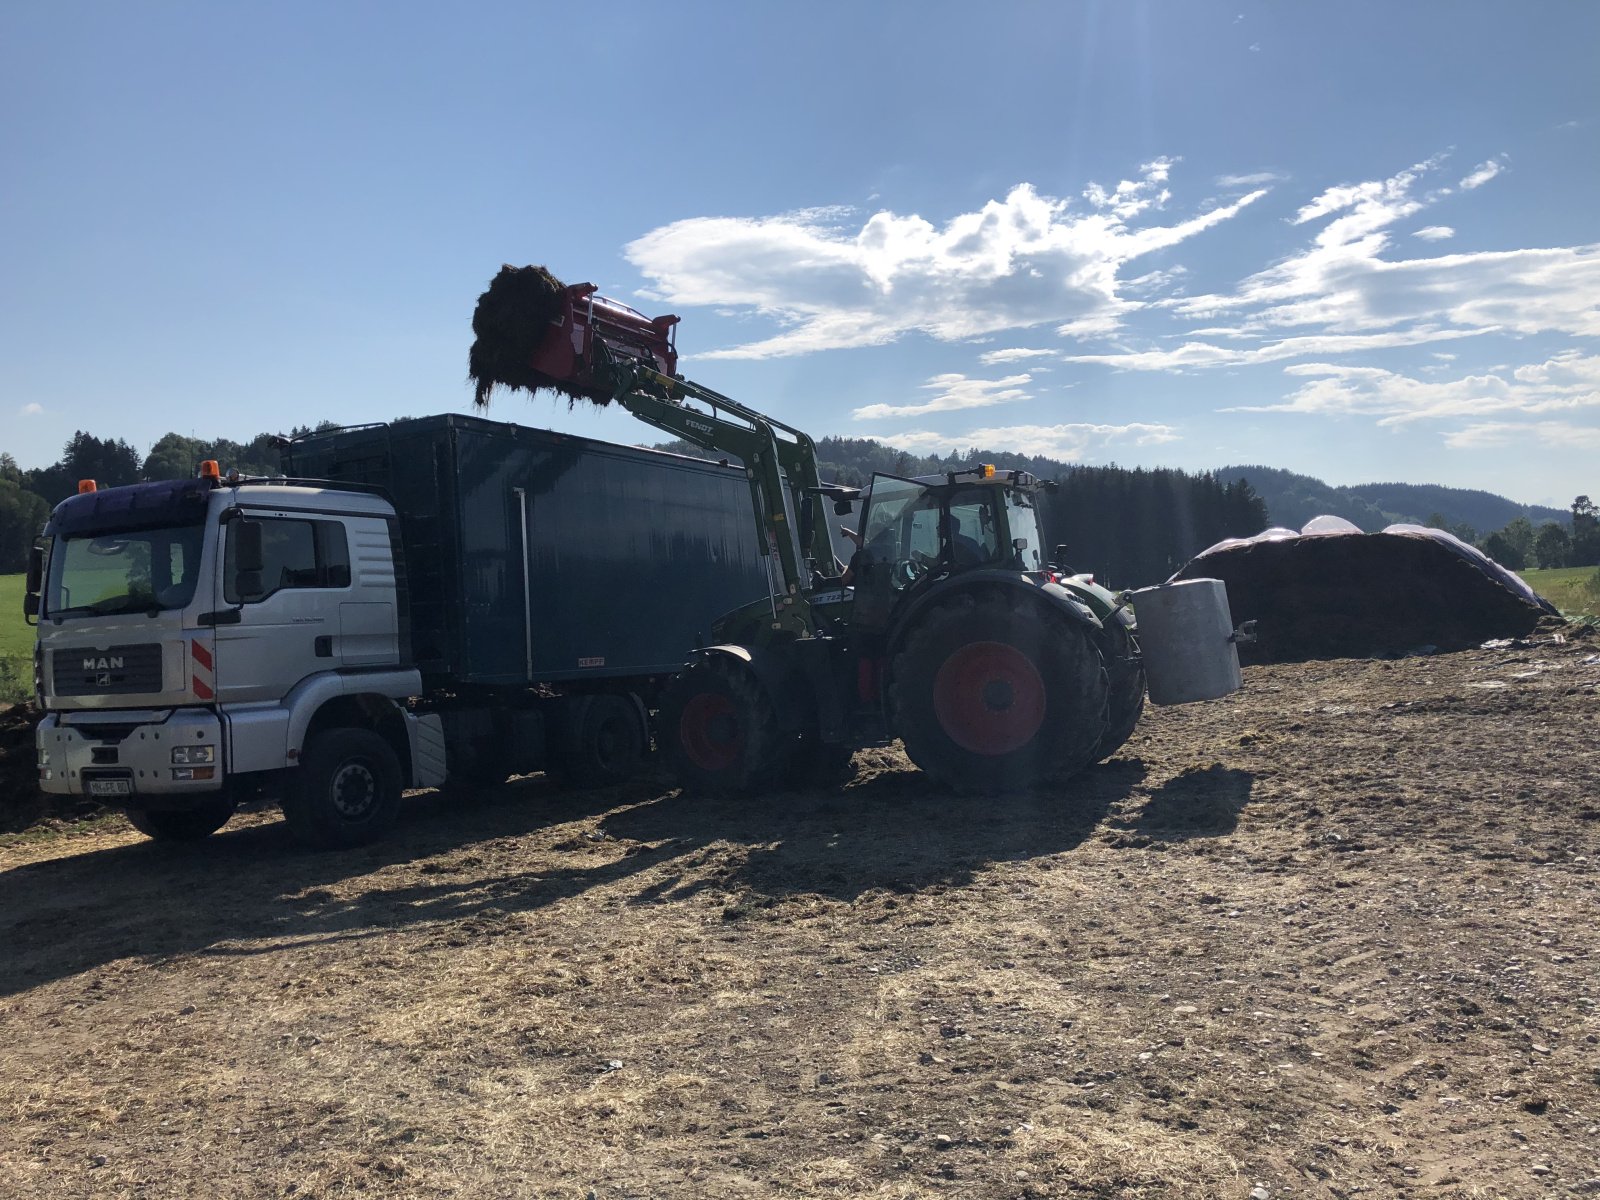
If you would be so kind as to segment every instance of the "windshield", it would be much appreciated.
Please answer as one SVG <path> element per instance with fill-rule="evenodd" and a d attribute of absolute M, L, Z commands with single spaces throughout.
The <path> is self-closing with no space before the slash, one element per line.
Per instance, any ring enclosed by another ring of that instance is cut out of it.
<path fill-rule="evenodd" d="M 1016 551 L 1018 565 L 1024 571 L 1040 571 L 1044 568 L 1043 541 L 1033 497 L 1027 492 L 1019 490 L 1007 490 L 1006 495 L 1007 519 L 1012 544 L 1015 548 L 1019 540 L 1026 543 Z"/>
<path fill-rule="evenodd" d="M 862 534 L 862 548 L 867 557 L 878 563 L 889 564 L 906 561 L 914 551 L 932 556 L 938 551 L 938 514 L 936 501 L 928 495 L 929 488 L 915 481 L 877 474 L 873 479 Z"/>
<path fill-rule="evenodd" d="M 108 615 L 182 608 L 192 600 L 198 579 L 203 526 L 195 524 L 107 534 L 58 538 L 52 551 L 46 613 L 54 617 L 73 614 Z"/>

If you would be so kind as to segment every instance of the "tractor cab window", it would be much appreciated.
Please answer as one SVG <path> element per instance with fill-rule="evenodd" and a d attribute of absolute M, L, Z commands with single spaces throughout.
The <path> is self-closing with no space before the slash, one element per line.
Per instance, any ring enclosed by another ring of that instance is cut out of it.
<path fill-rule="evenodd" d="M 870 495 L 864 518 L 861 554 L 879 578 L 888 578 L 896 590 L 913 580 L 937 558 L 939 547 L 939 518 L 938 499 L 927 486 L 912 480 L 880 474 L 873 477 Z"/>
<path fill-rule="evenodd" d="M 1005 495 L 1007 526 L 1012 549 L 1010 563 L 1016 569 L 1027 571 L 1040 571 L 1044 569 L 1043 538 L 1033 495 L 1021 489 L 1008 489 Z"/>
<path fill-rule="evenodd" d="M 950 494 L 948 507 L 951 562 L 959 569 L 1001 561 L 1000 546 L 1000 528 L 996 513 L 997 490 L 990 487 L 959 488 Z"/>

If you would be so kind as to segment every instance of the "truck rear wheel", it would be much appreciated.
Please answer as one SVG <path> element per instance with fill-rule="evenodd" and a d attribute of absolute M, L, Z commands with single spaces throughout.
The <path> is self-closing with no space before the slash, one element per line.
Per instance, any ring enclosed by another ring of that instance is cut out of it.
<path fill-rule="evenodd" d="M 678 782 L 685 790 L 720 795 L 743 793 L 776 777 L 783 750 L 772 705 L 752 673 L 721 655 L 695 661 L 669 683 L 661 698 L 659 730 Z"/>
<path fill-rule="evenodd" d="M 939 783 L 962 792 L 995 792 L 1067 776 L 1088 765 L 1107 726 L 1107 679 L 1092 630 L 1041 601 L 995 590 L 961 594 L 926 614 L 894 659 L 890 695 L 895 729 L 913 762 Z"/>
<path fill-rule="evenodd" d="M 1126 627 L 1113 618 L 1103 638 L 1102 651 L 1108 677 L 1108 721 L 1106 731 L 1095 748 L 1092 761 L 1104 761 L 1117 751 L 1132 734 L 1142 714 L 1145 700 L 1145 674 L 1137 644 Z"/>
<path fill-rule="evenodd" d="M 587 788 L 609 786 L 625 781 L 638 771 L 647 747 L 648 732 L 641 712 L 628 696 L 603 693 L 572 698 L 566 709 L 564 738 L 555 774 L 573 786 Z"/>
<path fill-rule="evenodd" d="M 176 810 L 127 809 L 125 814 L 130 824 L 141 833 L 154 840 L 168 842 L 190 842 L 202 840 L 218 830 L 230 819 L 236 809 L 233 802 L 225 797 L 216 797 L 205 801 L 194 807 Z"/>
<path fill-rule="evenodd" d="M 397 819 L 402 787 L 400 768 L 393 750 L 379 734 L 364 729 L 340 728 L 317 733 L 308 742 L 281 802 L 286 820 L 294 835 L 307 844 L 322 848 L 350 847 L 372 841 L 383 835 Z"/>

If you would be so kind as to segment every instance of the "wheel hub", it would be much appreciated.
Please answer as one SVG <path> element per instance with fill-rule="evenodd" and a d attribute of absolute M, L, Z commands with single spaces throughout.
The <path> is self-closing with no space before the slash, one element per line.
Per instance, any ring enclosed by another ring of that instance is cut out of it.
<path fill-rule="evenodd" d="M 970 643 L 949 655 L 936 673 L 933 685 L 933 707 L 942 731 L 961 748 L 975 754 L 992 757 L 1014 752 L 1029 743 L 1041 729 L 1046 711 L 1046 687 L 1031 657 L 1011 644 L 989 641 Z"/>
<path fill-rule="evenodd" d="M 729 697 L 713 692 L 696 694 L 685 706 L 679 724 L 680 741 L 687 757 L 696 766 L 705 771 L 724 771 L 736 765 L 744 748 L 744 736 L 732 701 Z"/>
<path fill-rule="evenodd" d="M 332 805 L 341 817 L 352 820 L 359 819 L 367 815 L 377 802 L 378 786 L 375 774 L 365 762 L 349 761 L 340 766 L 333 776 L 331 783 L 331 797 Z"/>

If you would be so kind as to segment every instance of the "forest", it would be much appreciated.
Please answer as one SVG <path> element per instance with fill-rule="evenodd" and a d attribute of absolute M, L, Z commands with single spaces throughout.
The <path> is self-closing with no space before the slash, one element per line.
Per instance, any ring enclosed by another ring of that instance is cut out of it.
<path fill-rule="evenodd" d="M 1248 536 L 1274 524 L 1296 527 L 1322 512 L 1341 515 L 1370 531 L 1401 520 L 1447 529 L 1512 569 L 1600 565 L 1600 511 L 1587 495 L 1576 497 L 1570 511 L 1520 505 L 1488 492 L 1423 485 L 1376 484 L 1336 488 L 1310 477 L 1256 465 L 1194 473 L 1168 468 L 1089 466 L 1006 451 L 974 448 L 945 456 L 918 456 L 871 439 L 824 437 L 817 442 L 822 479 L 860 487 L 878 472 L 906 476 L 935 474 L 979 462 L 1028 471 L 1059 486 L 1043 506 L 1049 547 L 1064 546 L 1066 563 L 1115 587 L 1140 586 L 1164 580 L 1197 552 L 1227 537 Z M 47 467 L 23 470 L 10 453 L 0 452 L 0 575 L 25 570 L 28 549 L 55 504 L 76 491 L 78 479 L 94 478 L 101 487 L 193 475 L 207 458 L 247 474 L 275 474 L 280 468 L 274 433 L 261 433 L 248 440 L 204 439 L 167 432 L 143 455 L 129 442 L 78 431 L 66 444 L 59 459 Z M 701 450 L 681 441 L 657 445 L 658 449 L 705 457 Z M 296 427 L 290 437 L 314 431 Z"/>

